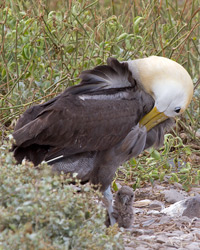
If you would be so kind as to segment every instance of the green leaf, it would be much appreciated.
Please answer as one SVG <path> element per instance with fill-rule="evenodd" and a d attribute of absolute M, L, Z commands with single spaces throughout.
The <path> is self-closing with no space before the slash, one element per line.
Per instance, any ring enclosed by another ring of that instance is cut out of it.
<path fill-rule="evenodd" d="M 139 25 L 140 23 L 144 18 L 140 16 L 136 16 L 138 17 L 135 17 L 133 21 L 134 33 L 137 34 L 139 33 Z"/>
<path fill-rule="evenodd" d="M 190 169 L 186 168 L 181 168 L 180 171 L 181 174 L 185 174 L 190 172 Z"/>
<path fill-rule="evenodd" d="M 115 180 L 112 182 L 112 187 L 115 192 L 118 191 L 118 188 L 116 183 Z"/>
<path fill-rule="evenodd" d="M 31 57 L 31 49 L 29 45 L 25 45 L 23 49 L 22 55 L 23 55 L 25 59 L 29 60 Z"/>
<path fill-rule="evenodd" d="M 185 146 L 184 149 L 184 150 L 187 155 L 191 155 L 192 153 L 191 149 L 189 147 Z"/>
<path fill-rule="evenodd" d="M 160 153 L 156 150 L 155 150 L 151 153 L 151 157 L 152 157 L 157 160 L 160 160 L 161 158 Z"/>
<path fill-rule="evenodd" d="M 179 179 L 176 173 L 172 173 L 171 176 L 171 178 L 170 179 L 174 182 L 179 182 Z"/>
<path fill-rule="evenodd" d="M 126 33 L 122 33 L 121 35 L 116 38 L 116 39 L 118 42 L 125 39 L 126 38 L 128 34 Z"/>
<path fill-rule="evenodd" d="M 66 48 L 66 52 L 71 53 L 75 51 L 75 49 L 74 45 L 68 45 Z"/>
<path fill-rule="evenodd" d="M 137 162 L 135 158 L 131 158 L 130 162 L 129 160 L 131 167 L 133 167 L 133 168 L 137 166 Z"/>
<path fill-rule="evenodd" d="M 3 68 L 1 73 L 2 77 L 2 78 L 6 76 L 6 72 L 5 68 Z"/>
<path fill-rule="evenodd" d="M 160 181 L 163 181 L 166 173 L 165 172 L 161 172 L 159 176 Z"/>

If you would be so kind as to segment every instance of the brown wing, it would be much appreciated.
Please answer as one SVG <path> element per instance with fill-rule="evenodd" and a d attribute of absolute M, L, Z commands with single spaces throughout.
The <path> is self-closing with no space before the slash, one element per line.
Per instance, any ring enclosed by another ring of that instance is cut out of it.
<path fill-rule="evenodd" d="M 37 105 L 35 105 L 29 108 L 22 114 L 15 127 L 14 131 L 16 131 L 33 120 L 46 108 L 51 106 L 60 96 L 59 95 L 54 98 L 50 100 L 45 103 Z"/>
<path fill-rule="evenodd" d="M 13 135 L 18 146 L 26 147 L 32 144 L 45 145 L 49 145 L 55 147 L 65 147 L 66 154 L 73 154 L 79 152 L 95 150 L 103 150 L 109 148 L 117 143 L 126 136 L 126 135 L 135 124 L 137 124 L 143 113 L 142 107 L 137 99 L 133 100 L 89 100 L 85 101 L 71 95 L 63 97 L 51 107 L 44 110 L 33 120 L 21 128 L 15 131 Z"/>

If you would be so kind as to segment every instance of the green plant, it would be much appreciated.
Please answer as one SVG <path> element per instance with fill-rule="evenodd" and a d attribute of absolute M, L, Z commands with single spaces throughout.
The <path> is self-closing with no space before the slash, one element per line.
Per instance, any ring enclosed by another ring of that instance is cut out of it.
<path fill-rule="evenodd" d="M 0 249 L 96 249 L 123 249 L 122 240 L 119 232 L 115 233 L 111 231 L 108 233 L 105 224 L 105 210 L 97 200 L 100 199 L 92 188 L 88 186 L 82 186 L 77 182 L 76 186 L 79 186 L 79 193 L 76 188 L 70 184 L 70 179 L 63 175 L 52 175 L 50 167 L 45 164 L 40 165 L 36 170 L 31 163 L 25 162 L 21 165 L 14 165 L 12 154 L 8 152 L 10 145 L 4 142 L 4 146 L 1 146 L 1 158 L 0 163 L 1 167 L 0 180 Z"/>
<path fill-rule="evenodd" d="M 185 190 L 189 190 L 191 186 L 197 185 L 197 187 L 200 183 L 199 166 L 200 168 L 199 162 L 195 164 L 192 161 L 191 156 L 199 153 L 200 152 L 193 149 L 188 145 L 185 145 L 180 137 L 176 137 L 171 134 L 165 134 L 164 147 L 158 151 L 152 148 L 140 157 L 136 159 L 132 159 L 127 163 L 125 164 L 124 168 L 120 169 L 118 179 L 121 175 L 123 181 L 134 182 L 133 187 L 135 189 L 140 187 L 144 185 L 149 182 L 153 185 L 155 180 L 159 180 L 161 183 L 163 180 L 167 180 L 171 183 L 178 182 L 182 184 Z"/>

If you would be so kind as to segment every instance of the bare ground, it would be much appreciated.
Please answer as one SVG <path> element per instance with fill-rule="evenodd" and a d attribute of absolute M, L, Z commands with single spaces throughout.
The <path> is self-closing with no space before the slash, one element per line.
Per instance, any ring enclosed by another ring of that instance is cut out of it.
<path fill-rule="evenodd" d="M 195 250 L 200 249 L 200 218 L 195 217 L 193 218 L 189 218 L 185 216 L 176 217 L 172 217 L 164 214 L 159 211 L 164 207 L 172 205 L 167 202 L 163 191 L 171 189 L 176 191 L 187 198 L 188 197 L 192 197 L 200 194 L 200 188 L 194 188 L 188 193 L 184 192 L 181 187 L 181 185 L 173 186 L 175 185 L 163 184 L 164 185 L 157 184 L 152 188 L 151 186 L 143 188 L 138 189 L 135 194 L 136 197 L 134 206 L 135 214 L 135 220 L 134 224 L 132 228 L 128 230 L 124 230 L 124 234 L 125 250 L 129 250 L 134 249 L 138 250 L 147 249 L 171 250 L 176 249 L 180 250 L 185 249 Z"/>

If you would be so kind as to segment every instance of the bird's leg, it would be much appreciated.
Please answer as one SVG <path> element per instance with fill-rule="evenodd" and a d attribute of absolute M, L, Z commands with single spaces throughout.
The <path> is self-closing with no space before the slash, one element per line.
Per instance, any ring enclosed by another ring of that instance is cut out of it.
<path fill-rule="evenodd" d="M 114 219 L 112 212 L 113 214 L 113 208 L 112 204 L 113 196 L 112 194 L 110 184 L 109 187 L 105 190 L 103 194 L 105 199 L 106 199 L 106 203 L 107 209 L 109 215 L 111 227 L 112 226 L 116 223 L 115 217 Z"/>

